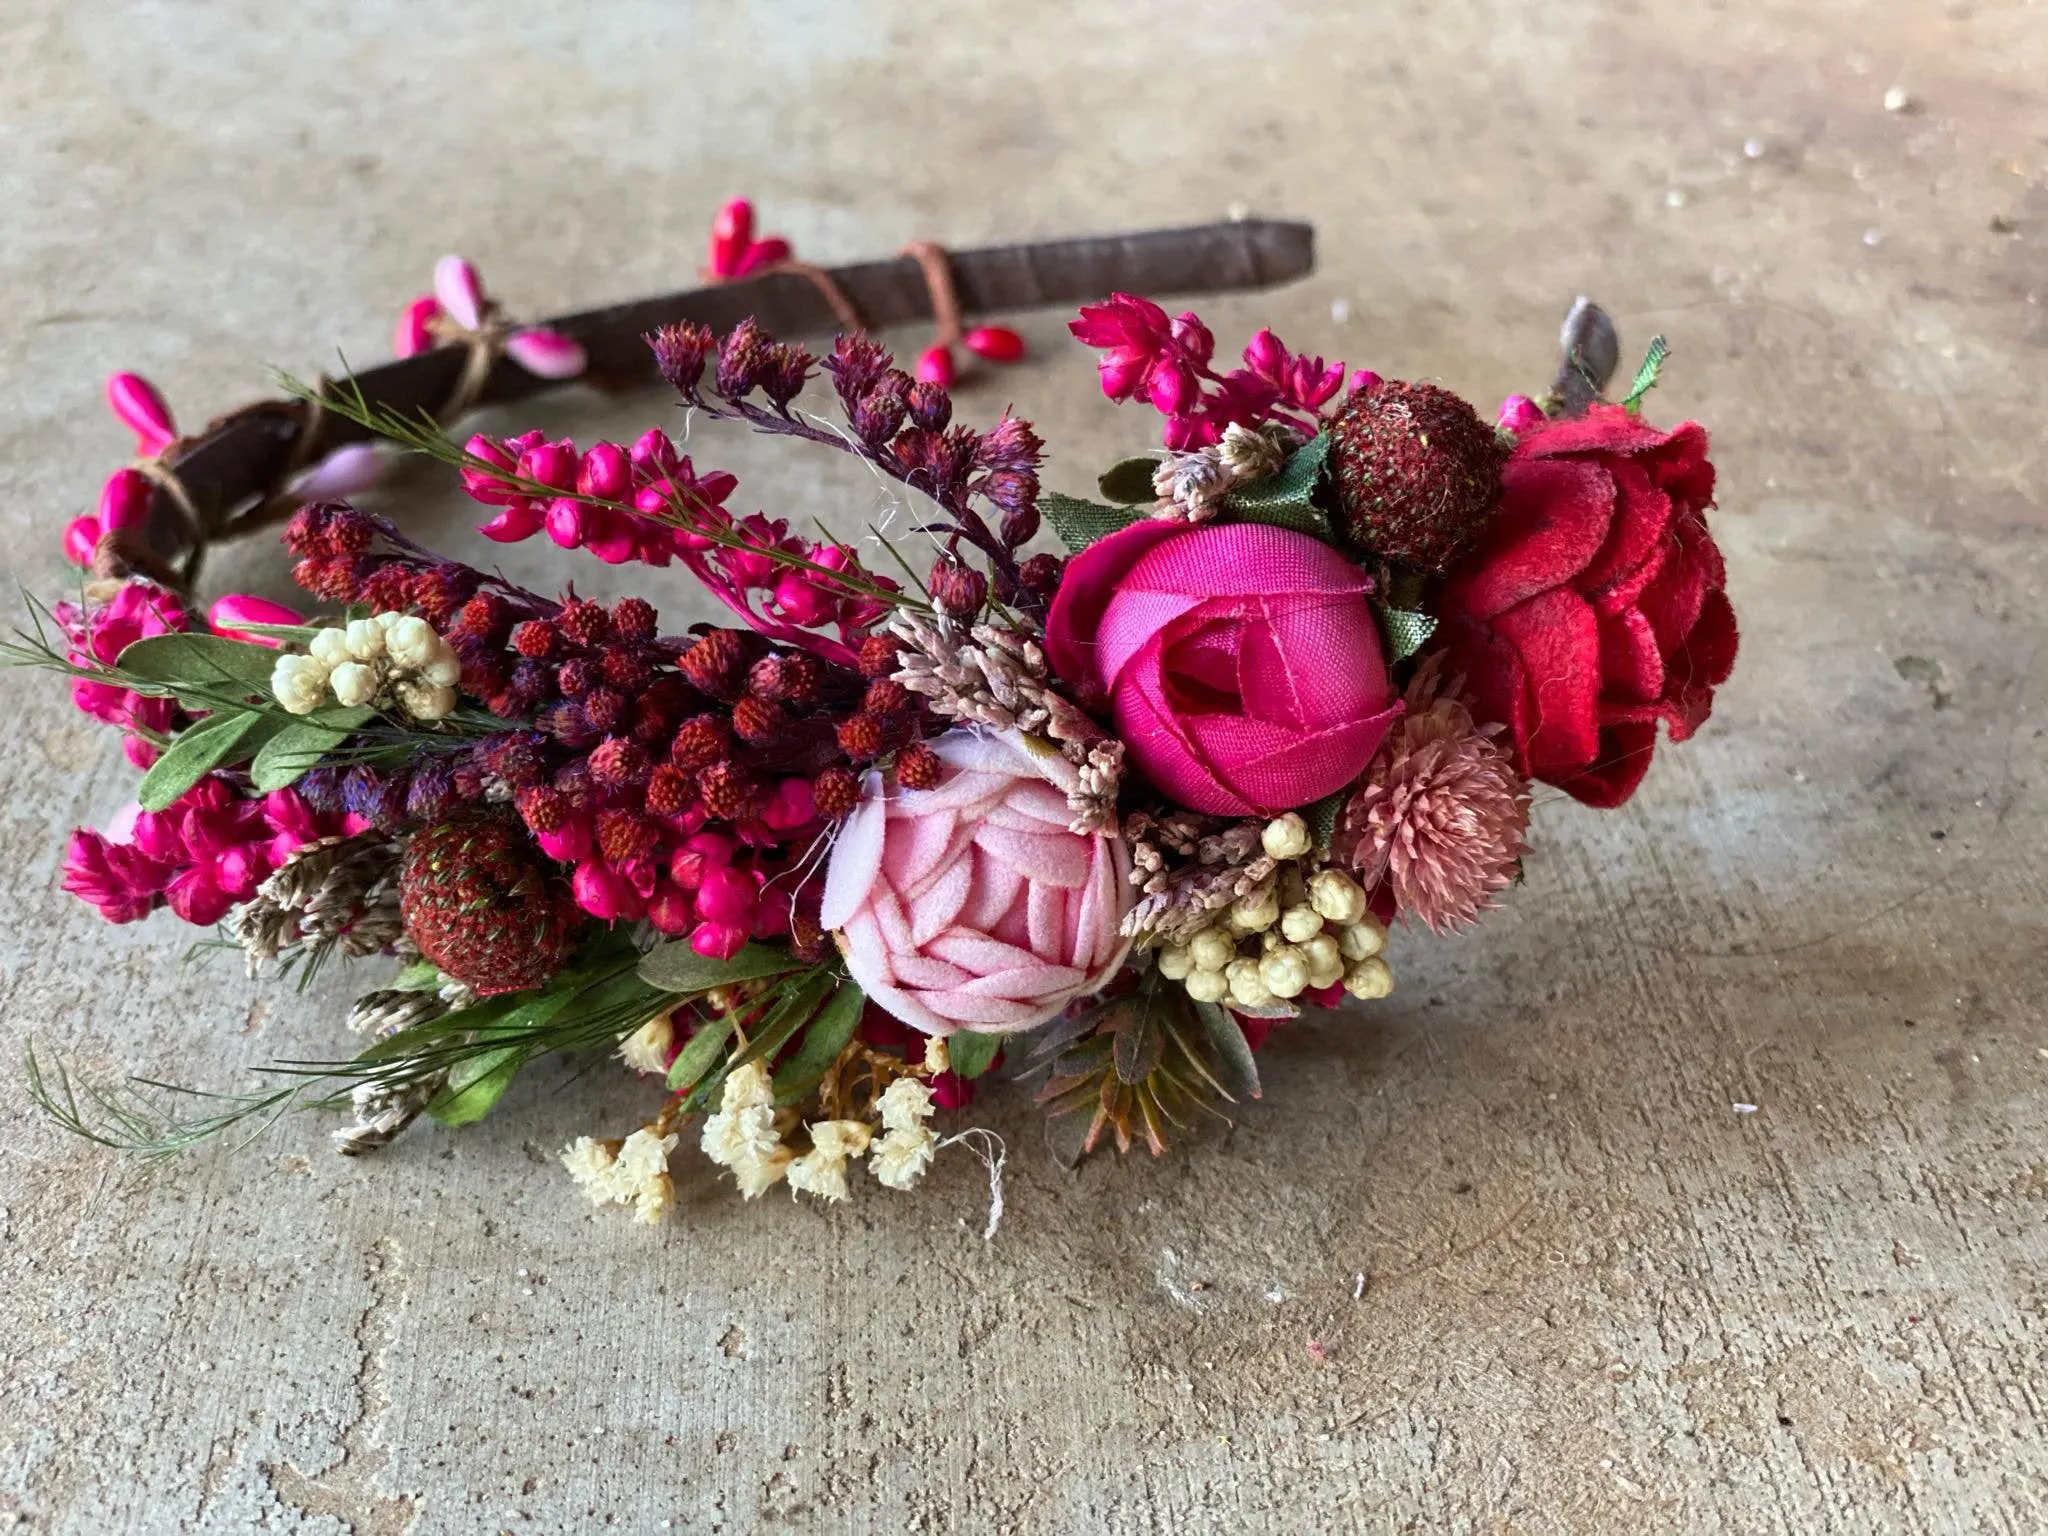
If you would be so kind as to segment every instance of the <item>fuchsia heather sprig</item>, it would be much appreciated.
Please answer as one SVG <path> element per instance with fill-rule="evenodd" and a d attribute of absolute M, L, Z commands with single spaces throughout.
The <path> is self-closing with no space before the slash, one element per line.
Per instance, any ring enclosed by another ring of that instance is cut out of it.
<path fill-rule="evenodd" d="M 613 1051 L 631 1071 L 660 1080 L 663 1107 L 625 1137 L 578 1137 L 561 1159 L 594 1202 L 657 1220 L 673 1203 L 672 1155 L 687 1141 L 746 1197 L 913 1189 L 946 1146 L 937 1117 L 960 1113 L 997 1062 L 1034 1081 L 1053 1144 L 1159 1151 L 1208 1115 L 1262 1096 L 1256 1051 L 1306 1007 L 1385 998 L 1396 986 L 1392 932 L 1475 923 L 1512 886 L 1527 855 L 1532 779 L 1554 782 L 1590 806 L 1623 802 L 1641 782 L 1659 731 L 1675 742 L 1698 730 L 1736 656 L 1726 568 L 1708 526 L 1715 478 L 1698 425 L 1659 432 L 1641 419 L 1666 350 L 1659 342 L 1621 400 L 1585 400 L 1606 387 L 1599 332 L 1576 310 L 1572 354 L 1551 393 L 1509 396 L 1491 422 L 1438 384 L 1387 378 L 1288 347 L 1269 328 L 1220 368 L 1211 329 L 1123 292 L 1083 306 L 1070 329 L 1098 350 L 1110 401 L 1144 400 L 1164 418 L 1164 449 L 1109 465 L 1086 498 L 1049 489 L 1046 450 L 1026 419 L 990 411 L 955 384 L 955 350 L 1015 362 L 1018 333 L 963 321 L 953 256 L 910 246 L 937 324 L 936 341 L 902 365 L 850 316 L 850 287 L 901 316 L 909 267 L 833 273 L 797 261 L 737 200 L 717 215 L 705 275 L 763 298 L 810 281 L 845 325 L 828 348 L 779 337 L 752 317 L 719 329 L 673 317 L 646 337 L 653 365 L 691 416 L 683 443 L 663 429 L 583 445 L 542 429 L 455 436 L 358 386 L 320 394 L 319 411 L 449 466 L 493 543 L 545 540 L 608 565 L 680 568 L 723 607 L 717 622 L 663 623 L 679 572 L 605 603 L 577 591 L 574 564 L 544 591 L 421 546 L 386 512 L 351 500 L 381 466 L 383 449 L 351 442 L 218 515 L 266 521 L 296 475 L 282 540 L 304 601 L 190 590 L 198 552 L 182 565 L 157 558 L 186 526 L 185 441 L 155 388 L 122 374 L 107 391 L 140 456 L 72 523 L 66 554 L 87 569 L 76 595 L 12 652 L 65 673 L 80 709 L 114 726 L 145 773 L 105 832 L 80 829 L 64 856 L 62 885 L 111 920 L 219 925 L 256 970 L 389 958 L 350 1012 L 366 1047 L 232 1103 L 198 1126 L 131 1115 L 110 1130 L 41 1078 L 46 1106 L 78 1130 L 161 1149 L 304 1098 L 354 1107 L 341 1150 L 360 1156 L 428 1117 L 451 1128 L 489 1114 L 523 1070 L 560 1051 Z M 510 323 L 460 258 L 447 257 L 401 322 L 397 350 L 465 347 L 463 381 L 440 415 L 466 409 L 501 355 L 544 379 L 582 371 L 584 350 L 562 331 Z M 837 508 L 757 508 L 702 435 L 719 423 L 855 459 L 876 487 L 875 521 L 817 515 Z"/>

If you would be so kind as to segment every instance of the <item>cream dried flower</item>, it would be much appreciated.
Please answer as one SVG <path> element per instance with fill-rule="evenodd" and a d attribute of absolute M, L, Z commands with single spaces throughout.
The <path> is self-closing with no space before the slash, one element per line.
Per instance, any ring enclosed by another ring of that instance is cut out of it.
<path fill-rule="evenodd" d="M 631 1069 L 642 1074 L 666 1073 L 674 1037 L 671 1014 L 664 1012 L 655 1015 L 621 1041 L 616 1055 Z"/>
<path fill-rule="evenodd" d="M 812 1138 L 813 1150 L 788 1165 L 787 1178 L 793 1192 L 807 1193 L 832 1203 L 843 1201 L 848 1197 L 847 1160 L 867 1152 L 871 1136 L 870 1128 L 861 1121 L 838 1120 L 813 1123 L 807 1127 Z"/>
<path fill-rule="evenodd" d="M 636 1223 L 649 1224 L 662 1219 L 673 1199 L 673 1184 L 668 1172 L 668 1159 L 679 1139 L 675 1134 L 659 1134 L 645 1126 L 620 1142 L 602 1141 L 583 1136 L 562 1151 L 561 1161 L 586 1196 L 596 1205 L 617 1204 L 631 1206 Z"/>
<path fill-rule="evenodd" d="M 310 655 L 287 654 L 279 657 L 272 668 L 271 690 L 281 707 L 291 714 L 300 715 L 310 714 L 326 701 L 330 669 L 320 660 Z"/>
<path fill-rule="evenodd" d="M 938 1137 L 929 1128 L 920 1125 L 912 1129 L 890 1131 L 873 1146 L 868 1159 L 869 1167 L 879 1182 L 892 1189 L 907 1190 L 914 1186 L 934 1160 Z"/>

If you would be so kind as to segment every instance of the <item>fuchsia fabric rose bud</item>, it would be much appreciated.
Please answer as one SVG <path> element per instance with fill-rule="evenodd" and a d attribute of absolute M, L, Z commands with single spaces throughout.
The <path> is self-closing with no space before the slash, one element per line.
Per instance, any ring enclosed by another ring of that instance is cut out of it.
<path fill-rule="evenodd" d="M 1222 815 L 1274 814 L 1306 805 L 1357 780 L 1399 713 L 1368 598 L 1373 581 L 1332 549 L 1309 536 L 1263 524 L 1204 525 L 1145 520 L 1100 540 L 1070 560 L 1047 622 L 1046 651 L 1058 675 L 1109 704 L 1132 761 L 1167 796 L 1195 810 Z"/>
<path fill-rule="evenodd" d="M 843 826 L 829 865 L 819 921 L 837 933 L 850 975 L 874 1003 L 924 1033 L 943 1035 L 961 1029 L 1006 1032 L 1042 1024 L 1074 998 L 1098 991 L 1121 967 L 1129 942 L 1118 930 L 1131 901 L 1128 854 L 1119 838 L 1071 832 L 1066 793 L 1076 782 L 1076 769 L 1056 752 L 1033 750 L 1019 734 L 952 730 L 931 743 L 944 768 L 939 785 L 927 791 L 902 791 L 871 771 L 860 803 Z"/>

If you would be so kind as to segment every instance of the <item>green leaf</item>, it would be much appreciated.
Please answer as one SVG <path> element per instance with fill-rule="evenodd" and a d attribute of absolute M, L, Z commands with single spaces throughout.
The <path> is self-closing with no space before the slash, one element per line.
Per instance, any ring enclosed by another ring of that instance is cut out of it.
<path fill-rule="evenodd" d="M 866 1000 L 860 988 L 850 981 L 843 982 L 811 1022 L 798 1049 L 777 1069 L 773 1080 L 776 1103 L 796 1103 L 809 1094 L 825 1076 L 852 1037 L 862 1015 Z"/>
<path fill-rule="evenodd" d="M 1312 500 L 1332 439 L 1324 432 L 1293 452 L 1279 471 L 1267 478 L 1228 492 L 1222 499 L 1225 521 L 1264 522 L 1330 541 L 1334 536 L 1325 513 Z"/>
<path fill-rule="evenodd" d="M 205 634 L 180 632 L 148 637 L 133 642 L 121 652 L 114 665 L 123 673 L 169 687 L 197 687 L 217 690 L 226 685 L 239 691 L 267 693 L 278 651 L 265 646 Z"/>
<path fill-rule="evenodd" d="M 649 951 L 639 964 L 638 975 L 648 984 L 670 993 L 693 994 L 741 981 L 757 979 L 804 969 L 807 964 L 786 950 L 750 943 L 727 961 L 697 954 L 685 940 L 670 940 Z"/>
<path fill-rule="evenodd" d="M 1639 409 L 1641 400 L 1657 383 L 1662 369 L 1670 354 L 1668 340 L 1660 334 L 1652 338 L 1643 361 L 1633 378 L 1630 389 L 1622 403 L 1625 409 L 1633 412 Z"/>
<path fill-rule="evenodd" d="M 163 811 L 208 773 L 234 756 L 254 727 L 265 717 L 251 711 L 222 711 L 202 719 L 178 734 L 147 772 L 137 788 L 137 799 L 143 811 Z"/>
<path fill-rule="evenodd" d="M 1419 610 L 1377 605 L 1390 664 L 1404 660 L 1421 649 L 1438 629 L 1438 621 L 1434 616 Z"/>
<path fill-rule="evenodd" d="M 287 787 L 319 764 L 323 756 L 340 746 L 351 732 L 374 716 L 375 710 L 368 706 L 326 708 L 284 726 L 258 750 L 251 768 L 251 779 L 257 789 L 266 792 Z"/>
<path fill-rule="evenodd" d="M 667 1088 L 674 1093 L 689 1093 L 719 1061 L 726 1041 L 732 1035 L 733 1027 L 730 1016 L 702 1023 L 688 1039 L 671 1065 L 666 1081 Z"/>
<path fill-rule="evenodd" d="M 492 1110 L 528 1060 L 528 1049 L 516 1044 L 466 1058 L 450 1069 L 447 1084 L 427 1107 L 427 1113 L 439 1123 L 452 1127 L 467 1125 L 482 1119 Z"/>
<path fill-rule="evenodd" d="M 1155 1013 L 1152 997 L 1133 1001 L 1113 1027 L 1112 1065 L 1118 1079 L 1129 1085 L 1141 1084 L 1159 1067 L 1163 1059 L 1165 1041 L 1161 1022 Z"/>
<path fill-rule="evenodd" d="M 433 961 L 421 960 L 406 966 L 386 984 L 385 990 L 398 991 L 436 991 L 443 985 L 445 978 L 439 967 Z"/>
<path fill-rule="evenodd" d="M 997 1033 L 960 1030 L 947 1037 L 948 1057 L 950 1068 L 964 1078 L 978 1078 L 986 1072 L 1006 1042 L 1007 1036 Z"/>
<path fill-rule="evenodd" d="M 1217 1058 L 1224 1080 L 1244 1096 L 1259 1098 L 1262 1090 L 1253 1054 L 1233 1014 L 1217 1003 L 1195 1002 L 1194 1008 Z"/>
<path fill-rule="evenodd" d="M 1041 492 L 1037 505 L 1040 512 L 1070 552 L 1078 553 L 1093 543 L 1142 519 L 1140 514 L 1127 507 L 1108 506 L 1064 495 L 1057 492 Z"/>
<path fill-rule="evenodd" d="M 1351 792 L 1348 786 L 1315 802 L 1303 810 L 1302 815 L 1308 826 L 1313 842 L 1313 850 L 1319 854 L 1326 854 L 1331 846 L 1342 809 Z"/>
<path fill-rule="evenodd" d="M 1162 459 L 1155 455 L 1143 455 L 1120 460 L 1098 478 L 1098 486 L 1103 496 L 1110 502 L 1125 506 L 1149 504 L 1157 500 L 1153 477 Z"/>

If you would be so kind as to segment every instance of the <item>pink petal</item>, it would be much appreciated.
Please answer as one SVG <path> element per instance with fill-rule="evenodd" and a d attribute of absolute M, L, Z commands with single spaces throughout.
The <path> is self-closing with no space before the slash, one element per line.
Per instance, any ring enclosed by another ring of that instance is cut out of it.
<path fill-rule="evenodd" d="M 138 375 L 122 371 L 111 376 L 106 383 L 106 397 L 113 414 L 136 435 L 139 452 L 145 457 L 154 457 L 175 437 L 175 426 L 170 410 L 155 387 Z"/>
<path fill-rule="evenodd" d="M 344 499 L 374 488 L 382 479 L 387 467 L 386 459 L 374 444 L 354 443 L 337 448 L 293 479 L 289 487 L 290 493 L 308 500 Z"/>
<path fill-rule="evenodd" d="M 957 1026 L 932 1011 L 919 997 L 898 987 L 879 962 L 881 945 L 847 944 L 842 949 L 849 974 L 868 999 L 908 1026 L 928 1035 L 946 1035 Z"/>
<path fill-rule="evenodd" d="M 1088 870 L 1087 844 L 1073 833 L 1044 834 L 1021 832 L 984 822 L 973 835 L 975 844 L 1034 883 L 1064 888 L 1080 887 L 1086 879 Z"/>
<path fill-rule="evenodd" d="M 441 313 L 441 307 L 433 295 L 421 295 L 409 303 L 396 322 L 392 346 L 394 356 L 402 360 L 429 351 L 435 344 L 430 322 Z"/>
<path fill-rule="evenodd" d="M 1036 965 L 1019 967 L 965 980 L 956 985 L 954 994 L 990 998 L 1007 998 L 1030 1002 L 1042 1000 L 1054 993 L 1078 987 L 1086 980 L 1084 972 L 1071 966 L 1042 962 Z"/>
<path fill-rule="evenodd" d="M 440 258 L 434 269 L 433 288 L 441 307 L 455 322 L 466 330 L 475 331 L 481 328 L 485 299 L 480 279 L 473 265 L 459 256 L 451 254 Z"/>
<path fill-rule="evenodd" d="M 917 953 L 897 953 L 890 958 L 890 967 L 898 984 L 919 989 L 940 989 L 957 987 L 973 979 L 968 972 L 948 962 Z"/>
<path fill-rule="evenodd" d="M 924 945 L 952 924 L 965 906 L 974 882 L 974 860 L 962 859 L 955 862 L 911 900 L 910 913 L 913 941 L 919 945 Z M 922 983 L 941 985 L 949 983 Z"/>
<path fill-rule="evenodd" d="M 1000 971 L 1040 965 L 1040 957 L 1030 951 L 995 939 L 972 930 L 955 928 L 935 938 L 926 948 L 929 953 L 962 966 L 974 974 L 985 975 Z"/>
<path fill-rule="evenodd" d="M 879 873 L 887 825 L 887 807 L 883 798 L 880 772 L 871 770 L 862 781 L 862 799 L 841 826 L 829 860 L 819 919 L 821 926 L 828 930 L 841 929 L 866 898 Z"/>
<path fill-rule="evenodd" d="M 508 338 L 505 344 L 507 354 L 522 367 L 536 376 L 552 380 L 565 380 L 578 377 L 586 371 L 587 355 L 582 345 L 564 333 L 543 329 L 530 329 L 516 332 Z"/>
<path fill-rule="evenodd" d="M 890 883 L 899 892 L 912 899 L 924 885 L 942 871 L 944 856 L 952 840 L 957 819 L 950 811 L 907 818 L 892 815 L 890 833 L 883 854 L 883 869 Z"/>

